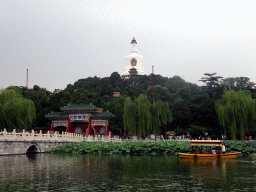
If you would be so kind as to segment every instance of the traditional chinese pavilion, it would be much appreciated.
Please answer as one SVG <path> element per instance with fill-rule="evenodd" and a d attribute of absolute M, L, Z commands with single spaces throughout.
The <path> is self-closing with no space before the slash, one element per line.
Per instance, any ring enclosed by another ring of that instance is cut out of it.
<path fill-rule="evenodd" d="M 91 104 L 81 104 L 79 105 L 68 105 L 64 107 L 61 108 L 61 112 L 52 112 L 44 116 L 47 118 L 52 121 L 51 122 L 51 130 L 55 131 L 64 132 L 62 131 L 68 132 L 89 135 L 104 135 L 109 136 L 108 121 L 109 119 L 114 116 L 112 113 L 108 112 L 104 112 L 95 106 Z"/>

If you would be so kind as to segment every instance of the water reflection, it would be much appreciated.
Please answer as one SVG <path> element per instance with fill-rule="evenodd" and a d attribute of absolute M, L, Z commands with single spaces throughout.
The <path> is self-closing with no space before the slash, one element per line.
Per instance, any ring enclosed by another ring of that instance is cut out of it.
<path fill-rule="evenodd" d="M 181 191 L 207 191 L 240 190 L 246 189 L 256 191 L 256 187 L 255 183 L 256 177 L 255 173 L 256 169 L 256 165 L 250 163 L 250 159 L 226 160 L 195 161 L 180 159 L 175 156 L 125 155 L 69 155 L 65 154 L 61 155 L 43 154 L 28 154 L 30 155 L 8 156 L 0 156 L 0 191 L 97 191 L 172 191 L 176 190 Z"/>

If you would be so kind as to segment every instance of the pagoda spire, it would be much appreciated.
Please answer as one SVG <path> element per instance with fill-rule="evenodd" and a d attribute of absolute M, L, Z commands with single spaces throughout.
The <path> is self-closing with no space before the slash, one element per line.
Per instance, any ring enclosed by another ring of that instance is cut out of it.
<path fill-rule="evenodd" d="M 137 53 L 137 43 L 135 39 L 135 38 L 134 36 L 131 42 L 131 53 Z"/>

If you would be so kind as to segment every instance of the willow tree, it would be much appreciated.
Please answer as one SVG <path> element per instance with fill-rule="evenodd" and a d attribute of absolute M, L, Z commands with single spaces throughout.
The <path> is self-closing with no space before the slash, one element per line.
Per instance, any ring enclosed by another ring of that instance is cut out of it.
<path fill-rule="evenodd" d="M 124 102 L 124 106 L 123 123 L 126 131 L 126 129 L 128 129 L 130 133 L 130 134 L 135 135 L 137 134 L 137 113 L 137 109 L 135 104 L 131 99 L 130 97 L 127 97 Z"/>
<path fill-rule="evenodd" d="M 233 90 L 227 91 L 225 90 L 223 96 L 222 94 L 222 98 L 215 103 L 215 107 L 218 117 L 220 125 L 224 128 L 224 131 L 227 131 L 231 133 L 232 137 L 234 140 L 239 139 L 243 139 L 245 135 L 245 132 L 254 132 L 256 129 L 255 130 L 256 122 L 256 117 L 255 100 L 252 99 L 249 91 L 241 90 L 237 91 L 237 92 Z"/>
<path fill-rule="evenodd" d="M 1 118 L 0 125 L 1 129 L 5 128 L 9 131 L 10 131 L 15 128 L 16 129 L 23 129 L 30 128 L 36 115 L 35 105 L 34 105 L 33 101 L 23 98 L 21 94 L 16 90 L 2 90 L 0 94 L 0 120 Z"/>
<path fill-rule="evenodd" d="M 124 104 L 124 111 L 123 120 L 125 129 L 129 130 L 130 134 L 139 136 L 147 134 L 152 133 L 158 132 L 158 128 L 168 122 L 172 122 L 172 114 L 170 109 L 168 103 L 167 103 L 160 101 L 155 102 L 155 104 L 151 105 L 145 94 L 140 94 L 138 98 L 135 99 L 135 101 L 132 101 L 130 97 L 126 97 Z"/>
<path fill-rule="evenodd" d="M 149 100 L 148 100 L 146 95 L 142 94 L 140 94 L 138 98 L 135 99 L 135 103 L 137 110 L 137 123 L 138 135 L 144 135 L 150 131 L 152 126 L 151 121 L 152 115 L 150 111 L 150 104 Z"/>
<path fill-rule="evenodd" d="M 152 131 L 158 133 L 159 133 L 159 127 L 166 124 L 166 123 L 171 122 L 173 118 L 172 117 L 172 113 L 170 109 L 169 108 L 169 104 L 166 102 L 161 101 L 157 101 L 151 106 L 152 122 Z"/>

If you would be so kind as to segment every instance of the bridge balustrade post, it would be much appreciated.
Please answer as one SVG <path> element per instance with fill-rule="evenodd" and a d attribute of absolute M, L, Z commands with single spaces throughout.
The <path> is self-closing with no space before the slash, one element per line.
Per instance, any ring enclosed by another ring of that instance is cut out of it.
<path fill-rule="evenodd" d="M 34 141 L 34 135 L 35 133 L 33 129 L 32 129 L 31 133 L 31 137 Z"/>
<path fill-rule="evenodd" d="M 23 129 L 22 134 L 22 139 L 25 139 L 26 138 L 26 134 L 25 129 Z"/>
<path fill-rule="evenodd" d="M 73 133 L 73 141 L 76 141 L 76 133 Z"/>
<path fill-rule="evenodd" d="M 76 141 L 76 133 L 72 133 L 73 137 L 73 139 L 71 140 Z"/>
<path fill-rule="evenodd" d="M 66 136 L 65 141 L 69 141 L 70 133 L 67 133 L 66 131 Z"/>
<path fill-rule="evenodd" d="M 106 136 L 102 135 L 102 141 L 105 142 L 105 137 Z"/>
<path fill-rule="evenodd" d="M 58 140 L 58 136 L 56 132 L 54 133 L 55 139 L 56 140 Z"/>
<path fill-rule="evenodd" d="M 47 136 L 46 137 L 49 141 L 50 139 L 50 133 L 51 132 L 47 131 Z"/>
<path fill-rule="evenodd" d="M 14 140 L 15 138 L 16 140 L 17 135 L 16 137 L 16 129 L 13 129 L 12 135 Z"/>
<path fill-rule="evenodd" d="M 64 132 L 64 134 L 63 141 L 67 141 L 67 138 L 66 140 L 67 136 L 67 132 Z"/>
<path fill-rule="evenodd" d="M 42 130 L 40 130 L 39 135 L 39 139 L 43 139 L 42 136 Z"/>
<path fill-rule="evenodd" d="M 69 141 L 70 135 L 70 133 L 66 133 L 66 136 L 65 141 Z"/>
<path fill-rule="evenodd" d="M 6 128 L 4 128 L 3 135 L 3 139 L 7 139 L 7 132 Z"/>

